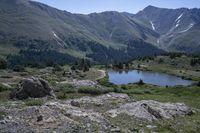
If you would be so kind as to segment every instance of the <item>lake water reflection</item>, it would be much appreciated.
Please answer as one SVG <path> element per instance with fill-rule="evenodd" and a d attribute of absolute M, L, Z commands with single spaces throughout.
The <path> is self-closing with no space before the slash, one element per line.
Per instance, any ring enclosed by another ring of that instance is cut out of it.
<path fill-rule="evenodd" d="M 186 86 L 190 85 L 194 83 L 194 81 L 188 80 L 187 80 L 174 76 L 162 73 L 152 72 L 144 71 L 134 70 L 124 71 L 120 71 L 108 70 L 109 80 L 110 82 L 118 85 L 131 83 L 135 83 L 142 79 L 144 83 L 151 84 L 161 86 L 172 86 L 181 85 Z"/>

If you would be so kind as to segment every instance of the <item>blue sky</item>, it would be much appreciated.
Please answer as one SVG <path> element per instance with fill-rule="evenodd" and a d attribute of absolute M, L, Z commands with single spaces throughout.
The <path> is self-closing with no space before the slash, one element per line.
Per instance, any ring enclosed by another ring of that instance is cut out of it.
<path fill-rule="evenodd" d="M 200 8 L 200 0 L 35 0 L 49 5 L 55 7 L 59 9 L 68 11 L 74 13 L 79 13 L 86 14 L 95 12 L 110 11 L 118 11 L 122 12 L 124 11 L 132 13 L 135 13 L 149 5 L 158 6 L 156 7 L 175 8 L 185 7 L 192 8 Z"/>

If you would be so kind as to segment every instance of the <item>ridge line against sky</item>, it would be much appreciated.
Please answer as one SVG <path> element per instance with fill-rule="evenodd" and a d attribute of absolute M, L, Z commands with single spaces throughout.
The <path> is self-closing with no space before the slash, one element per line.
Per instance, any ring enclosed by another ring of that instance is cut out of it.
<path fill-rule="evenodd" d="M 188 8 L 200 8 L 200 0 L 34 0 L 32 1 L 37 1 L 48 5 L 59 9 L 68 11 L 72 13 L 76 13 L 87 14 L 96 12 L 111 11 L 127 12 L 132 13 L 136 13 L 141 10 L 150 5 L 163 8 L 172 8 L 172 9 L 185 7 Z"/>

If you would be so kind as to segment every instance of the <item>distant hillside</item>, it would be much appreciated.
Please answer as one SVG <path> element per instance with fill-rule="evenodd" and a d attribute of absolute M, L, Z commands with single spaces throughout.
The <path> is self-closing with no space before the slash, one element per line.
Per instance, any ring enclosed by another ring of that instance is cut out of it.
<path fill-rule="evenodd" d="M 151 6 L 149 6 L 142 11 L 141 11 L 135 15 L 131 16 L 135 18 L 136 18 L 152 27 L 153 30 L 159 34 L 160 34 L 160 36 L 157 40 L 157 46 L 164 49 L 171 51 L 178 51 L 190 53 L 200 53 L 200 37 L 199 39 L 200 33 L 200 9 L 189 9 L 185 8 L 175 9 L 164 9 Z"/>
<path fill-rule="evenodd" d="M 105 63 L 111 62 L 115 60 L 127 60 L 139 56 L 152 55 L 163 51 L 152 45 L 152 44 L 159 35 L 148 27 L 139 21 L 131 18 L 121 13 L 115 12 L 105 12 L 97 14 L 97 13 L 87 15 L 73 14 L 53 8 L 41 3 L 25 0 L 0 0 L 0 14 L 1 20 L 0 22 L 1 54 L 4 55 L 16 53 L 21 50 L 31 49 L 44 50 L 50 49 L 58 51 L 77 58 L 89 58 L 96 62 Z"/>
<path fill-rule="evenodd" d="M 59 58 L 62 58 L 61 63 L 65 62 L 69 63 L 78 58 L 86 58 L 98 63 L 109 63 L 115 61 L 124 61 L 142 56 L 158 54 L 164 51 L 159 48 L 166 50 L 180 51 L 192 53 L 200 50 L 199 40 L 198 36 L 200 31 L 199 28 L 199 9 L 195 9 L 191 10 L 187 9 L 179 9 L 175 10 L 158 8 L 150 6 L 137 14 L 122 13 L 116 12 L 111 12 L 95 13 L 87 15 L 77 14 L 73 14 L 66 11 L 62 11 L 44 4 L 27 0 L 0 0 L 0 53 L 3 57 L 9 55 L 9 59 L 13 61 L 14 55 L 16 55 L 18 60 L 21 58 L 25 60 L 33 60 L 33 58 L 27 58 L 37 55 L 39 51 L 41 55 L 48 55 L 48 58 L 40 59 L 39 60 L 50 60 L 55 61 L 56 57 L 52 58 L 51 54 L 56 52 Z M 41 54 L 42 52 L 46 52 L 51 51 L 47 54 Z M 34 62 L 38 60 L 34 58 Z M 28 56 L 24 55 L 32 54 Z"/>

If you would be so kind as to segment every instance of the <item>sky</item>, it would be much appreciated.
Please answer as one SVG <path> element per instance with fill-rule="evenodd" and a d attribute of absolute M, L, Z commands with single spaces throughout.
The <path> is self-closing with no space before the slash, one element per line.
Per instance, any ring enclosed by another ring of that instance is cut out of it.
<path fill-rule="evenodd" d="M 87 14 L 96 12 L 111 11 L 127 12 L 132 13 L 136 13 L 141 10 L 145 8 L 146 6 L 150 5 L 158 7 L 167 8 L 179 8 L 183 7 L 192 8 L 200 8 L 200 0 L 35 0 L 33 1 L 38 1 L 57 8 L 59 9 L 68 11 L 72 13 L 76 13 Z"/>

